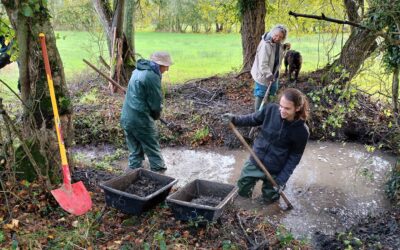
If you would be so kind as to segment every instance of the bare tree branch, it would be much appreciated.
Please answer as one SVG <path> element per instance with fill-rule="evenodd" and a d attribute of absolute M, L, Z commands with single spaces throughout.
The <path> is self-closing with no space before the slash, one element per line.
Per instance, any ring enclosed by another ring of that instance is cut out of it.
<path fill-rule="evenodd" d="M 345 24 L 353 26 L 364 30 L 368 30 L 374 32 L 378 35 L 381 36 L 387 40 L 388 44 L 395 45 L 400 45 L 400 40 L 395 40 L 388 36 L 388 34 L 384 32 L 375 30 L 369 28 L 357 23 L 345 20 L 341 20 L 328 17 L 325 16 L 322 12 L 320 16 L 316 15 L 312 15 L 297 13 L 290 11 L 289 10 L 289 15 L 293 16 L 296 18 L 301 17 L 314 19 L 337 23 L 340 24 Z"/>
<path fill-rule="evenodd" d="M 319 20 L 323 20 L 336 23 L 342 24 L 346 24 L 363 29 L 372 30 L 368 28 L 357 23 L 345 20 L 341 20 L 328 17 L 325 16 L 322 12 L 320 16 L 314 15 L 302 14 L 289 11 L 289 15 L 296 17 L 294 18 L 301 17 L 315 19 Z"/>

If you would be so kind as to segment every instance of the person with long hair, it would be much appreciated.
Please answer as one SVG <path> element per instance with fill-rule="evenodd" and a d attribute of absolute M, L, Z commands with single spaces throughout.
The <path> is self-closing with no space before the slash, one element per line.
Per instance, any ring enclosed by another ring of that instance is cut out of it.
<path fill-rule="evenodd" d="M 239 188 L 239 195 L 247 198 L 251 198 L 255 184 L 259 180 L 263 180 L 262 191 L 262 201 L 268 204 L 277 201 L 280 197 L 279 192 L 284 189 L 286 183 L 301 159 L 309 137 L 309 130 L 306 124 L 309 114 L 309 104 L 305 95 L 299 90 L 292 88 L 286 88 L 279 97 L 279 104 L 274 103 L 270 103 L 257 112 L 248 115 L 238 116 L 228 113 L 223 115 L 223 119 L 227 122 L 229 121 L 238 126 L 261 126 L 261 130 L 254 142 L 253 149 L 258 158 L 260 159 L 279 186 L 279 188 L 274 188 L 263 172 L 259 167 L 252 155 L 244 166 L 237 184 Z"/>

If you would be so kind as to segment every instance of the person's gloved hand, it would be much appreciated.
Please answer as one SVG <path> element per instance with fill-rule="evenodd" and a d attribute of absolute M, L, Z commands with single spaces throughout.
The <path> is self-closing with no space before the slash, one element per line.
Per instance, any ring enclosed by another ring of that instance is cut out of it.
<path fill-rule="evenodd" d="M 274 186 L 273 188 L 276 192 L 280 194 L 284 189 L 285 189 L 286 185 L 277 185 L 279 186 Z"/>
<path fill-rule="evenodd" d="M 232 122 L 235 116 L 234 114 L 230 113 L 226 113 L 221 116 L 221 117 L 224 124 L 229 124 L 229 122 Z"/>

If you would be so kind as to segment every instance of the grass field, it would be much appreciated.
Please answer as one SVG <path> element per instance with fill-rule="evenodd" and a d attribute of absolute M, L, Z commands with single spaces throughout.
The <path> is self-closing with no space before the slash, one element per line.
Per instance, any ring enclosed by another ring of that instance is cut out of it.
<path fill-rule="evenodd" d="M 241 68 L 242 58 L 242 51 L 240 34 L 188 34 L 145 32 L 137 32 L 135 40 L 137 53 L 146 58 L 155 50 L 166 50 L 170 52 L 174 60 L 174 64 L 164 79 L 173 83 L 181 83 L 190 79 L 237 71 Z M 73 78 L 77 74 L 86 70 L 86 66 L 82 61 L 83 57 L 95 63 L 100 54 L 107 58 L 106 45 L 103 40 L 96 37 L 86 32 L 63 31 L 55 33 L 58 34 L 57 46 L 62 58 L 67 79 L 67 81 Z M 292 43 L 292 49 L 300 51 L 303 55 L 303 71 L 309 71 L 314 69 L 318 66 L 322 66 L 328 61 L 326 44 L 331 42 L 331 35 L 307 35 L 297 36 L 293 33 L 287 41 Z M 16 64 L 12 64 L 0 70 L 0 79 L 4 80 L 9 83 L 15 88 L 17 83 L 18 71 Z M 339 52 L 340 46 L 339 41 L 328 55 L 332 56 Z"/>
<path fill-rule="evenodd" d="M 182 83 L 191 79 L 227 73 L 240 70 L 242 61 L 241 34 L 190 34 L 147 32 L 136 32 L 135 44 L 137 53 L 147 59 L 154 50 L 165 50 L 171 53 L 174 63 L 163 79 L 170 84 Z M 71 80 L 78 74 L 85 72 L 93 72 L 92 69 L 88 69 L 81 59 L 85 58 L 92 62 L 97 62 L 98 56 L 103 55 L 108 61 L 108 54 L 106 44 L 102 38 L 86 32 L 63 31 L 57 33 L 57 46 L 62 58 L 67 81 Z M 292 33 L 286 41 L 292 43 L 292 49 L 300 51 L 303 56 L 303 63 L 302 72 L 312 71 L 318 67 L 322 67 L 338 53 L 346 38 L 339 36 L 335 38 L 332 34 L 314 35 L 299 35 Z M 389 78 L 383 79 L 379 75 L 382 71 L 380 63 L 372 60 L 372 70 L 363 73 L 355 79 L 356 83 L 364 89 L 372 93 L 384 90 L 380 89 L 382 85 L 390 86 Z M 0 70 L 0 78 L 8 83 L 16 90 L 18 75 L 18 69 L 15 62 Z M 0 93 L 7 93 L 4 86 L 0 84 Z M 385 84 L 379 84 L 383 80 Z"/>

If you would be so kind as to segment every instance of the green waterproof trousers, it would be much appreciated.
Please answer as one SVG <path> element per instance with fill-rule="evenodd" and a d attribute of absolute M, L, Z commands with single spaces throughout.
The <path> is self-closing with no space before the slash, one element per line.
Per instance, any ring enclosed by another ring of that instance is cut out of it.
<path fill-rule="evenodd" d="M 158 133 L 155 126 L 154 121 L 148 117 L 144 117 L 145 115 L 139 112 L 131 112 L 136 113 L 133 119 L 129 122 L 121 121 L 121 124 L 124 130 L 125 135 L 129 152 L 128 167 L 133 169 L 142 167 L 142 163 L 144 159 L 144 155 L 146 154 L 149 160 L 151 170 L 156 171 L 162 171 L 166 169 L 165 165 L 164 160 L 161 154 L 161 150 L 158 138 Z M 147 123 L 147 126 L 142 126 Z"/>
<path fill-rule="evenodd" d="M 271 182 L 267 178 L 262 170 L 261 170 L 255 165 L 248 160 L 245 164 L 242 170 L 241 175 L 238 181 L 238 186 L 239 190 L 238 192 L 240 196 L 250 198 L 252 197 L 253 190 L 255 185 L 258 180 L 263 180 L 262 191 L 262 198 L 267 202 L 273 202 L 279 199 L 280 196 L 279 193 L 274 190 Z M 276 177 L 272 175 L 273 179 Z"/>

